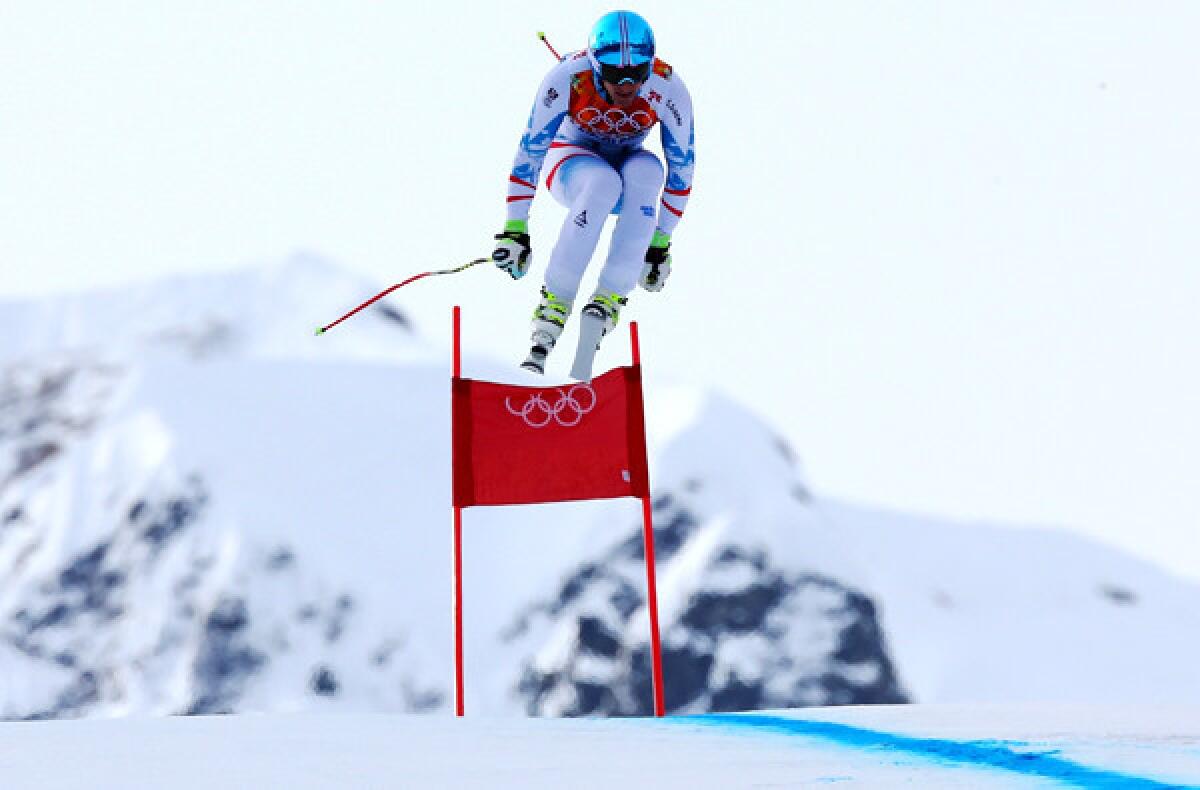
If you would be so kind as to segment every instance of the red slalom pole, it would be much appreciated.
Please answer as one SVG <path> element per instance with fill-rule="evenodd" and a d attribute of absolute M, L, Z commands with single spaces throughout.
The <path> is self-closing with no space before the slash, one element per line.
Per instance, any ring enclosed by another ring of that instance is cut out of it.
<path fill-rule="evenodd" d="M 462 632 L 463 628 L 462 605 L 462 509 L 455 505 L 454 510 L 454 615 L 455 637 L 455 713 L 457 717 L 465 716 L 464 694 L 463 641 Z"/>
<path fill-rule="evenodd" d="M 425 272 L 415 275 L 386 289 L 348 312 L 334 321 L 316 330 L 315 334 L 320 335 L 398 289 L 426 277 L 457 273 L 479 264 L 488 262 L 488 258 L 479 258 L 461 266 L 450 269 Z"/>
<path fill-rule="evenodd" d="M 462 509 L 459 505 L 453 505 L 453 608 L 455 643 L 455 716 L 464 717 L 463 622 L 462 607 Z M 453 309 L 453 376 L 455 380 L 461 378 L 460 323 L 461 308 L 456 305 Z"/>
<path fill-rule="evenodd" d="M 665 708 L 660 631 L 657 602 L 652 505 L 647 481 L 647 494 L 641 498 L 643 514 L 644 540 L 644 552 L 646 564 L 647 584 L 647 607 L 650 621 L 654 702 L 655 717 L 665 717 Z M 630 322 L 630 334 L 633 367 L 641 368 L 640 347 L 637 322 Z M 645 434 L 643 419 L 642 431 L 643 443 Z"/>
<path fill-rule="evenodd" d="M 652 506 L 650 496 L 642 497 L 644 532 L 644 540 L 647 574 L 648 608 L 650 618 L 654 701 L 655 717 L 665 717 L 665 708 L 660 634 L 657 603 L 653 529 L 652 522 Z"/>

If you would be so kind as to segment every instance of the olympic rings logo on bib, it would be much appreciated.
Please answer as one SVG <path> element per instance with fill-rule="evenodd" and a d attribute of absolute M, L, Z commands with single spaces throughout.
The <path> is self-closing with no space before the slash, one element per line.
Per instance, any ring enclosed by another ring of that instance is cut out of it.
<path fill-rule="evenodd" d="M 631 135 L 639 133 L 651 127 L 655 120 L 649 111 L 637 110 L 630 113 L 615 107 L 603 111 L 597 107 L 587 106 L 580 109 L 573 118 L 580 126 L 595 134 L 614 134 Z"/>
<path fill-rule="evenodd" d="M 529 427 L 542 428 L 553 422 L 563 427 L 572 427 L 579 424 L 583 417 L 594 409 L 597 403 L 597 395 L 590 384 L 577 384 L 567 389 L 557 389 L 558 398 L 552 402 L 539 393 L 531 395 L 527 401 L 519 408 L 514 408 L 511 402 L 511 397 L 505 399 L 505 406 L 511 414 L 522 418 Z"/>

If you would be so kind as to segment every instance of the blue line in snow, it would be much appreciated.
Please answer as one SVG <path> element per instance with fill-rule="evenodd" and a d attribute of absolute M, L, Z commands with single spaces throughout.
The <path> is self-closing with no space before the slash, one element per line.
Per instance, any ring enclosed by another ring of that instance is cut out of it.
<path fill-rule="evenodd" d="M 1054 780 L 1085 788 L 1119 788 L 1123 790 L 1197 790 L 1200 786 L 1171 784 L 1118 772 L 1091 767 L 1045 753 L 1017 751 L 996 741 L 959 741 L 905 736 L 829 722 L 811 721 L 756 714 L 706 714 L 678 717 L 673 720 L 748 729 L 763 730 L 824 739 L 855 749 L 891 751 L 945 762 L 992 768 Z"/>

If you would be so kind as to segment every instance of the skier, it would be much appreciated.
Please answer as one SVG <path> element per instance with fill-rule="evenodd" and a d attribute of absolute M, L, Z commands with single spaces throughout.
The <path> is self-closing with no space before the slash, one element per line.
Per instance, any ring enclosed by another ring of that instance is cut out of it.
<path fill-rule="evenodd" d="M 656 58 L 653 31 L 642 17 L 626 10 L 605 14 L 592 28 L 587 49 L 566 55 L 543 79 L 509 176 L 506 223 L 492 254 L 493 262 L 516 280 L 526 275 L 532 261 L 527 219 L 543 165 L 548 165 L 546 188 L 568 211 L 547 266 L 539 303 L 533 315 L 532 349 L 522 367 L 540 374 L 573 309 L 582 276 L 596 247 L 605 220 L 610 213 L 618 216 L 597 288 L 581 311 L 581 357 L 586 338 L 593 338 L 592 354 L 603 336 L 616 326 L 620 311 L 635 283 L 652 292 L 662 289 L 671 271 L 670 240 L 690 195 L 694 164 L 694 135 L 691 100 L 685 85 L 669 65 Z M 661 121 L 661 142 L 667 162 L 665 192 L 663 165 L 655 154 L 641 147 L 655 123 Z M 583 374 L 576 378 L 590 378 L 590 354 Z"/>

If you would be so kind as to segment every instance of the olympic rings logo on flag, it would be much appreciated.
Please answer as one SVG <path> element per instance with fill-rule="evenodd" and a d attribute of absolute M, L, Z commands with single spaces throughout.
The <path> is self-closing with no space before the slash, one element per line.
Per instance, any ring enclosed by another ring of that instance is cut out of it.
<path fill-rule="evenodd" d="M 588 106 L 581 109 L 575 116 L 576 121 L 593 133 L 604 134 L 617 134 L 632 135 L 649 128 L 653 125 L 654 120 L 651 114 L 644 110 L 636 110 L 631 113 L 627 113 L 623 110 L 615 107 L 602 112 L 599 108 Z"/>
<path fill-rule="evenodd" d="M 566 390 L 562 389 L 557 390 L 558 398 L 552 402 L 539 393 L 534 394 L 519 408 L 514 408 L 509 397 L 505 398 L 505 406 L 511 414 L 522 418 L 529 427 L 542 428 L 554 422 L 563 427 L 572 427 L 579 424 L 583 417 L 594 409 L 597 403 L 597 396 L 591 384 L 577 384 Z"/>

